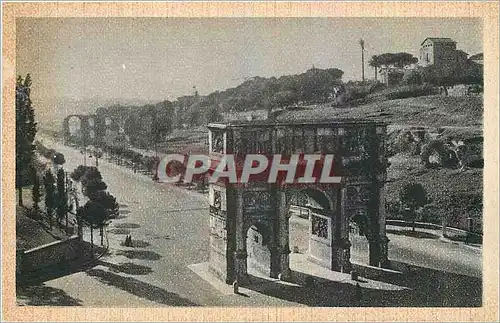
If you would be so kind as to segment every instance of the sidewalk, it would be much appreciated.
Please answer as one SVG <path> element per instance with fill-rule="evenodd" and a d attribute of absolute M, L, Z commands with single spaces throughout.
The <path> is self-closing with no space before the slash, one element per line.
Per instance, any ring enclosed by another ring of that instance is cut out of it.
<path fill-rule="evenodd" d="M 386 225 L 387 233 L 392 234 L 405 234 L 409 236 L 415 235 L 416 236 L 424 234 L 428 234 L 430 238 L 431 236 L 438 239 L 444 243 L 449 243 L 459 245 L 479 251 L 482 250 L 482 245 L 473 243 L 466 244 L 465 242 L 453 240 L 442 236 L 442 231 L 433 229 L 421 228 L 417 228 L 413 234 L 412 232 L 412 228 L 410 227 L 394 225 Z"/>

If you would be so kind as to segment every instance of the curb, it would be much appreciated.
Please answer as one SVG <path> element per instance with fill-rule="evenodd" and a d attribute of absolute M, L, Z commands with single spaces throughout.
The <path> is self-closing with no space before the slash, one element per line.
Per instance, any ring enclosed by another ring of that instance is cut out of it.
<path fill-rule="evenodd" d="M 439 241 L 446 243 L 449 243 L 457 245 L 460 245 L 476 251 L 482 251 L 482 247 L 470 245 L 471 244 L 466 244 L 462 242 L 455 241 L 445 237 L 441 237 L 440 236 Z"/>

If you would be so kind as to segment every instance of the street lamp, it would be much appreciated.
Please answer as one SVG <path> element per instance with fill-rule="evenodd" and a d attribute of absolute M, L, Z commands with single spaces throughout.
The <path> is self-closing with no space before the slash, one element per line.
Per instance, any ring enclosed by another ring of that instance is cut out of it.
<path fill-rule="evenodd" d="M 96 163 L 96 167 L 98 167 L 98 162 L 99 158 L 102 158 L 103 154 L 102 149 L 98 148 L 94 151 L 94 152 Z"/>
<path fill-rule="evenodd" d="M 85 145 L 80 152 L 83 156 L 84 160 L 84 166 L 87 166 L 86 161 L 87 148 Z"/>
<path fill-rule="evenodd" d="M 90 147 L 89 148 L 89 154 L 90 152 L 89 158 L 95 157 L 95 166 L 98 167 L 98 159 L 102 157 L 103 153 L 101 149 L 93 146 L 92 146 Z"/>
<path fill-rule="evenodd" d="M 467 219 L 467 228 L 466 239 L 465 243 L 468 244 L 470 241 L 471 236 L 473 228 L 473 218 L 470 216 L 468 216 Z"/>

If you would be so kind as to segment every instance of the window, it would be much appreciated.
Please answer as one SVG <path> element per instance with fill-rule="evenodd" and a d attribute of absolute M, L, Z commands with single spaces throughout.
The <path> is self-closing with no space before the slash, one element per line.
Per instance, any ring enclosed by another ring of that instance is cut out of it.
<path fill-rule="evenodd" d="M 286 141 L 285 130 L 283 129 L 277 129 L 276 132 L 276 153 L 280 154 L 284 154 L 286 150 Z"/>
<path fill-rule="evenodd" d="M 335 135 L 333 130 L 329 128 L 318 128 L 317 131 L 317 137 L 316 139 L 317 143 L 316 147 L 317 146 L 316 150 L 326 154 L 327 153 L 334 153 L 335 151 Z"/>
<path fill-rule="evenodd" d="M 299 127 L 296 127 L 293 132 L 293 151 L 296 153 L 303 153 L 305 144 L 303 133 L 303 129 Z"/>
<path fill-rule="evenodd" d="M 212 134 L 212 152 L 223 153 L 224 153 L 224 147 L 223 136 L 223 132 L 219 131 L 213 131 Z"/>
<path fill-rule="evenodd" d="M 246 131 L 241 133 L 241 143 L 242 149 L 241 153 L 251 154 L 262 153 L 267 153 L 271 151 L 270 139 L 269 130 L 257 130 L 255 131 Z"/>
<path fill-rule="evenodd" d="M 328 237 L 328 220 L 324 218 L 322 218 L 312 214 L 311 217 L 312 230 L 312 234 L 321 238 L 327 239 Z"/>
<path fill-rule="evenodd" d="M 214 190 L 214 207 L 218 209 L 221 209 L 221 192 L 216 190 Z"/>
<path fill-rule="evenodd" d="M 305 143 L 304 151 L 305 153 L 310 154 L 314 153 L 317 150 L 316 145 L 316 133 L 314 129 L 313 129 L 308 128 L 304 129 L 304 145 Z"/>
<path fill-rule="evenodd" d="M 366 151 L 365 143 L 366 138 L 365 129 L 349 129 L 343 137 L 343 143 L 344 149 L 346 153 L 346 156 L 354 156 L 365 157 Z"/>

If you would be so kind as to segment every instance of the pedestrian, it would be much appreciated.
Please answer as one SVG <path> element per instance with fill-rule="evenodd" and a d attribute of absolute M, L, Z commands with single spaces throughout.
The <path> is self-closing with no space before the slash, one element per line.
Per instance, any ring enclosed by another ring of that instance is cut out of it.
<path fill-rule="evenodd" d="M 125 246 L 130 247 L 132 246 L 132 239 L 130 235 L 127 235 L 125 241 Z"/>

